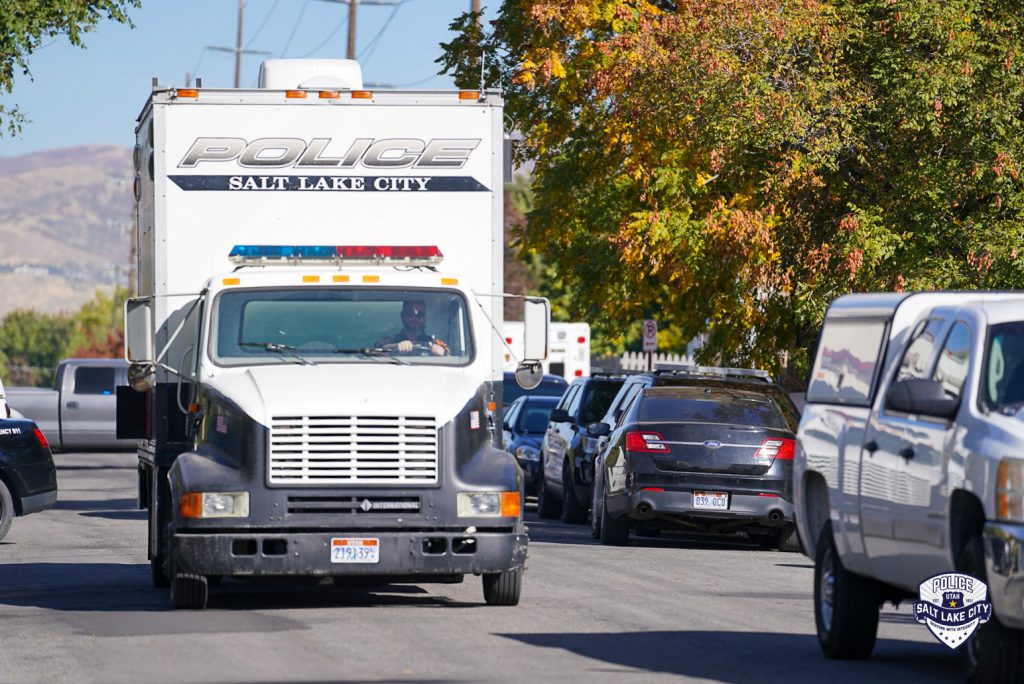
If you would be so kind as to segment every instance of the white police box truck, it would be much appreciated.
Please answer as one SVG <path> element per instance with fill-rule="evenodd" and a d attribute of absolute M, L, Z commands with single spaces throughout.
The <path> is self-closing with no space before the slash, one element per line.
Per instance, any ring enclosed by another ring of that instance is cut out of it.
<path fill-rule="evenodd" d="M 209 585 L 223 577 L 298 576 L 455 583 L 468 574 L 481 575 L 487 604 L 516 605 L 528 542 L 522 518 L 522 473 L 500 444 L 502 285 L 503 107 L 497 91 L 365 91 L 355 61 L 275 61 L 264 62 L 258 90 L 154 87 L 137 121 L 136 167 L 138 296 L 126 305 L 126 347 L 132 387 L 119 389 L 119 435 L 139 438 L 140 505 L 149 509 L 149 554 L 154 585 L 169 586 L 175 608 L 205 608 Z M 538 382 L 547 344 L 548 303 L 529 298 L 522 383 Z"/>

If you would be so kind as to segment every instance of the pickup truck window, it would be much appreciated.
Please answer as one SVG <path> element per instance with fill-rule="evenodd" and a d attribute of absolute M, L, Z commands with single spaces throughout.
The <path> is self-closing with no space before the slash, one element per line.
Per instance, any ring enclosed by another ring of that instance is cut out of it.
<path fill-rule="evenodd" d="M 943 321 L 939 319 L 931 319 L 922 324 L 904 354 L 900 364 L 897 380 L 912 378 L 925 378 L 929 376 L 930 362 L 937 342 L 938 334 L 943 326 Z"/>
<path fill-rule="evenodd" d="M 1024 322 L 1013 322 L 990 327 L 986 366 L 983 376 L 985 402 L 990 409 L 1011 415 L 1024 407 Z"/>
<path fill-rule="evenodd" d="M 806 398 L 808 403 L 829 403 L 869 406 L 882 343 L 888 328 L 885 319 L 847 320 L 826 321 L 822 334 Z"/>
<path fill-rule="evenodd" d="M 971 336 L 969 328 L 963 323 L 957 322 L 948 335 L 938 358 L 932 378 L 941 383 L 944 391 L 949 398 L 959 398 L 968 373 Z"/>
<path fill-rule="evenodd" d="M 115 381 L 115 369 L 111 367 L 90 367 L 85 366 L 75 369 L 73 393 L 88 395 L 114 395 Z"/>

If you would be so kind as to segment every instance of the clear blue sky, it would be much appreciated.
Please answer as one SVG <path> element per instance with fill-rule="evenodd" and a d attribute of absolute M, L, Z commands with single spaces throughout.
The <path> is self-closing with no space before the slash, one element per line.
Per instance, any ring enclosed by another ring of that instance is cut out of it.
<path fill-rule="evenodd" d="M 5 104 L 17 104 L 30 120 L 19 137 L 0 137 L 0 157 L 9 157 L 40 150 L 86 144 L 133 145 L 134 121 L 148 95 L 154 75 L 166 85 L 184 85 L 186 73 L 201 76 L 205 87 L 232 87 L 234 76 L 234 54 L 204 49 L 208 46 L 235 47 L 239 0 L 142 0 L 142 8 L 131 12 L 135 29 L 107 21 L 85 37 L 86 49 L 71 47 L 63 37 L 35 52 L 28 60 L 32 78 L 18 77 L 12 94 L 0 97 Z M 450 79 L 438 75 L 439 42 L 451 40 L 447 26 L 455 16 L 470 9 L 471 0 L 405 0 L 398 8 L 365 4 L 359 10 L 357 49 L 365 81 L 414 88 L 450 88 Z M 267 57 L 293 57 L 338 58 L 346 56 L 348 5 L 324 0 L 245 0 L 243 45 L 248 49 L 266 51 L 271 54 L 244 56 L 241 86 L 254 88 L 260 62 Z M 492 18 L 499 0 L 484 0 L 486 16 Z"/>

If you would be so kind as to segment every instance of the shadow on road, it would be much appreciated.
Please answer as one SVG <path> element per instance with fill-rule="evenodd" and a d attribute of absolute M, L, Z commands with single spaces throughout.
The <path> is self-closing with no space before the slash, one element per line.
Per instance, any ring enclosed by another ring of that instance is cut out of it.
<path fill-rule="evenodd" d="M 53 509 L 60 510 L 94 511 L 109 510 L 137 510 L 137 501 L 133 498 L 125 498 L 121 499 L 100 499 L 68 500 L 60 499 L 54 504 Z M 142 511 L 144 515 L 146 511 Z"/>
<path fill-rule="evenodd" d="M 145 612 L 170 610 L 168 590 L 152 588 L 148 564 L 80 563 L 0 563 L 0 605 L 43 608 L 60 611 L 87 612 Z M 373 587 L 319 585 L 305 578 L 299 580 L 279 579 L 261 579 L 257 581 L 229 580 L 210 590 L 209 609 L 235 611 L 303 609 L 309 608 L 397 606 L 404 607 L 477 607 L 482 604 L 453 601 L 444 596 L 443 585 L 431 592 L 417 585 L 389 584 Z"/>
<path fill-rule="evenodd" d="M 873 658 L 856 664 L 826 660 L 821 653 L 816 639 L 813 635 L 751 632 L 685 631 L 593 633 L 501 634 L 501 636 L 533 646 L 559 649 L 619 667 L 623 675 L 653 672 L 709 679 L 717 682 L 743 684 L 754 681 L 772 682 L 797 681 L 864 682 L 883 676 L 902 675 L 913 681 L 960 681 L 956 655 L 941 645 L 886 639 L 877 641 Z M 756 677 L 751 675 L 751 663 L 756 663 Z"/>

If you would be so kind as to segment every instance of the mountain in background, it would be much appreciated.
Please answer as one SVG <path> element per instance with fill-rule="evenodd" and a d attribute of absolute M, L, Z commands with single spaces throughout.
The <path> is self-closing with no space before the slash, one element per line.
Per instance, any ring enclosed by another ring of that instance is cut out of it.
<path fill-rule="evenodd" d="M 132 193 L 133 172 L 130 149 L 114 146 L 80 146 L 0 159 L 0 293 L 0 317 L 15 309 L 30 309 L 50 313 L 75 310 L 94 297 L 97 290 L 110 294 L 116 285 L 128 285 L 134 208 Z"/>

